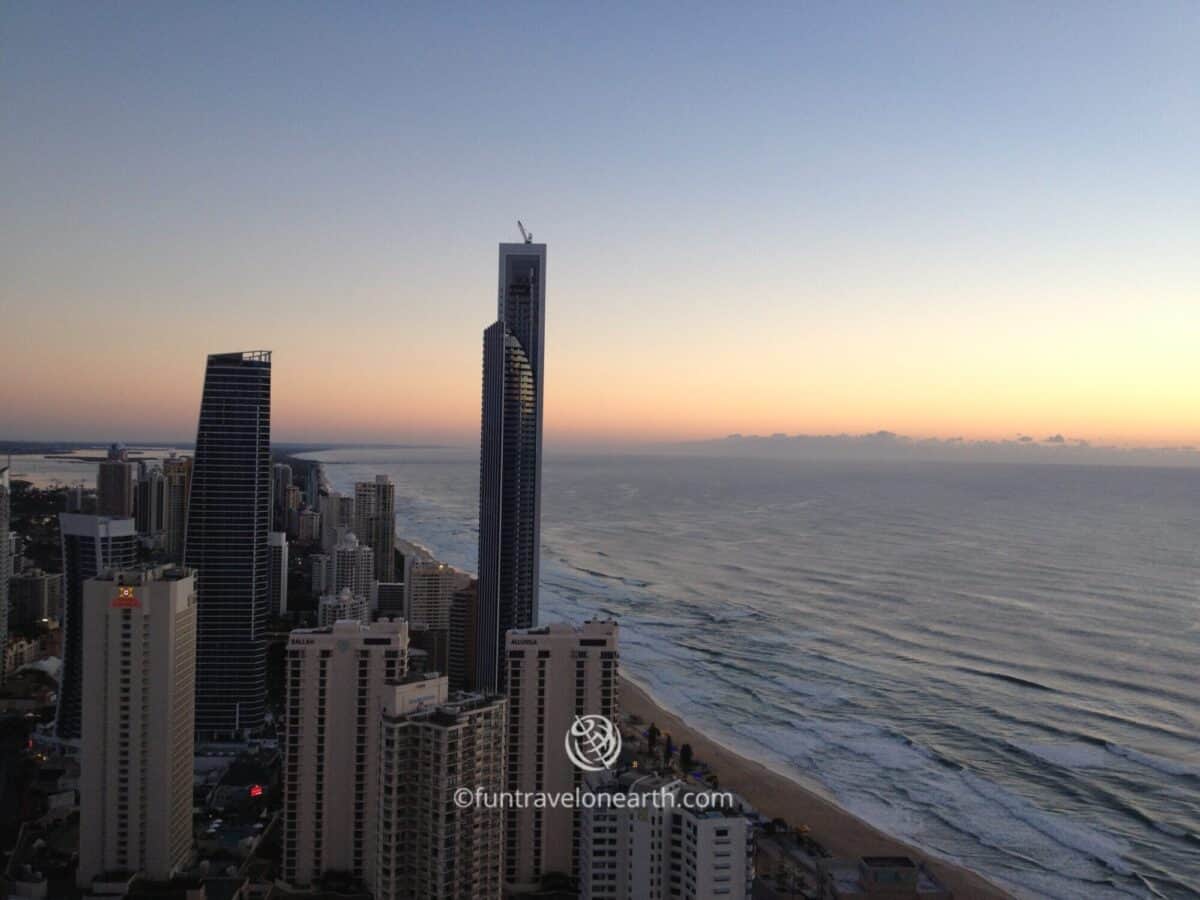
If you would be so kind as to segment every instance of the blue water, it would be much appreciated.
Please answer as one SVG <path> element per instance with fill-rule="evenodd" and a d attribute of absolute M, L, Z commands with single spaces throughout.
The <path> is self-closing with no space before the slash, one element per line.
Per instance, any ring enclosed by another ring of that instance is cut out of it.
<path fill-rule="evenodd" d="M 622 665 L 662 701 L 730 746 L 821 786 L 846 807 L 885 830 L 981 871 L 1023 897 L 1200 897 L 1200 471 L 1062 466 L 773 462 L 702 458 L 553 456 L 545 464 L 541 619 L 615 615 L 622 624 Z M 318 452 L 336 488 L 384 471 L 397 482 L 398 530 L 450 563 L 475 570 L 477 458 L 470 450 L 372 450 Z"/>

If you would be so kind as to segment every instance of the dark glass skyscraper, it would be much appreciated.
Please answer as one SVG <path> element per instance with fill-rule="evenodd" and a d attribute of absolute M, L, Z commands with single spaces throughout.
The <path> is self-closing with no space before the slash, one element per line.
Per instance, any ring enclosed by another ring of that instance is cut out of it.
<path fill-rule="evenodd" d="M 271 359 L 268 350 L 210 355 L 207 362 L 192 471 L 184 554 L 186 567 L 197 569 L 198 625 L 195 716 L 197 737 L 230 736 L 262 726 L 265 706 L 266 649 L 265 634 L 269 608 L 269 558 L 268 539 L 271 511 L 270 410 Z"/>
<path fill-rule="evenodd" d="M 83 692 L 82 676 L 83 620 L 83 586 L 86 581 L 109 569 L 131 569 L 137 562 L 137 531 L 134 519 L 63 513 L 59 519 L 63 566 L 63 663 L 56 716 L 56 733 L 61 740 L 78 740 L 81 735 Z"/>
<path fill-rule="evenodd" d="M 504 636 L 509 629 L 530 627 L 537 623 L 540 550 L 540 504 L 546 247 L 542 244 L 501 244 L 499 250 L 499 319 L 484 332 L 480 484 L 478 600 L 476 630 L 476 688 L 496 691 L 503 688 Z"/>

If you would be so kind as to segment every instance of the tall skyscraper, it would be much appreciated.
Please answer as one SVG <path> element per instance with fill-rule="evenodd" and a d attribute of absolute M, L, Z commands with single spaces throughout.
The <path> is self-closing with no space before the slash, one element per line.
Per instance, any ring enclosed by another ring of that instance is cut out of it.
<path fill-rule="evenodd" d="M 401 681 L 407 673 L 408 634 L 405 622 L 387 620 L 368 625 L 345 621 L 323 628 L 291 631 L 287 651 L 287 701 L 284 735 L 284 801 L 283 878 L 292 885 L 305 886 L 326 871 L 348 872 L 365 880 L 372 871 L 376 835 L 374 824 L 378 804 L 380 711 L 388 685 Z"/>
<path fill-rule="evenodd" d="M 354 510 L 354 530 L 360 541 L 370 546 L 374 552 L 376 580 L 390 582 L 395 580 L 395 524 L 394 485 L 386 475 L 377 475 L 373 482 L 358 482 L 355 487 Z"/>
<path fill-rule="evenodd" d="M 658 777 L 634 770 L 618 775 L 606 772 L 585 776 L 586 788 L 593 793 L 659 795 L 663 800 L 626 800 L 624 805 L 585 802 L 579 814 L 581 836 L 579 890 L 580 900 L 666 900 L 708 900 L 715 897 L 743 900 L 751 898 L 754 873 L 752 831 L 742 808 L 721 805 L 728 802 L 723 795 L 673 779 Z M 701 799 L 683 800 L 683 794 L 708 795 Z"/>
<path fill-rule="evenodd" d="M 198 571 L 198 630 L 196 687 L 196 732 L 202 736 L 230 736 L 260 727 L 263 721 L 266 684 L 266 628 L 268 612 L 268 537 L 271 509 L 270 414 L 271 358 L 269 350 L 209 355 L 207 362 L 194 457 L 184 557 L 187 566 Z"/>
<path fill-rule="evenodd" d="M 615 621 L 589 621 L 578 627 L 561 622 L 507 634 L 507 686 L 510 705 L 508 728 L 508 790 L 516 792 L 570 793 L 580 784 L 580 771 L 568 758 L 563 741 L 577 716 L 600 714 L 615 722 L 618 706 L 618 627 Z M 559 806 L 551 808 L 514 808 L 506 810 L 506 835 L 505 882 L 516 889 L 534 888 L 548 873 L 576 874 L 579 843 L 578 810 Z"/>
<path fill-rule="evenodd" d="M 9 593 L 10 579 L 13 570 L 12 543 L 9 538 L 11 519 L 11 490 L 9 466 L 3 463 L 0 467 L 0 668 L 4 657 L 8 638 L 10 599 Z"/>
<path fill-rule="evenodd" d="M 293 477 L 292 468 L 289 464 L 277 463 L 273 465 L 272 512 L 272 531 L 283 532 L 287 531 L 288 517 L 289 490 L 293 485 Z"/>
<path fill-rule="evenodd" d="M 114 518 L 128 518 L 134 516 L 135 504 L 135 464 L 127 459 L 127 451 L 118 444 L 113 444 L 108 451 L 108 459 L 100 462 L 97 478 L 97 514 Z"/>
<path fill-rule="evenodd" d="M 195 572 L 179 568 L 146 568 L 102 573 L 84 584 L 83 621 L 84 640 L 83 659 L 89 700 L 84 709 L 80 761 L 80 850 L 77 880 L 80 887 L 88 887 L 101 874 L 144 872 L 150 879 L 164 881 L 189 860 L 192 844 L 192 795 L 194 668 L 196 628 Z"/>
<path fill-rule="evenodd" d="M 497 804 L 459 805 L 454 801 L 457 788 L 482 789 L 487 795 L 503 791 L 505 766 L 504 731 L 507 699 L 490 694 L 446 694 L 446 680 L 443 676 L 413 687 L 398 684 L 385 693 L 378 751 L 381 755 L 379 803 L 373 812 L 379 832 L 373 889 L 376 900 L 500 900 L 502 893 L 501 859 L 504 841 L 502 813 Z"/>
<path fill-rule="evenodd" d="M 83 651 L 84 633 L 83 602 L 84 582 L 109 569 L 120 570 L 133 568 L 137 561 L 137 534 L 134 520 L 64 513 L 59 518 L 63 565 L 63 620 L 64 636 L 63 657 L 56 720 L 56 734 L 62 740 L 76 740 L 80 737 L 83 697 Z"/>
<path fill-rule="evenodd" d="M 192 466 L 192 458 L 178 456 L 172 452 L 163 462 L 163 473 L 166 483 L 166 498 L 165 549 L 168 556 L 173 561 L 182 562 L 187 522 L 188 500 L 190 489 Z"/>
<path fill-rule="evenodd" d="M 279 531 L 271 531 L 268 536 L 270 561 L 269 572 L 269 587 L 271 615 L 280 616 L 288 613 L 288 591 L 289 551 L 286 533 Z"/>
<path fill-rule="evenodd" d="M 480 689 L 495 690 L 503 686 L 504 635 L 509 629 L 529 627 L 537 623 L 540 550 L 540 492 L 542 443 L 546 248 L 544 244 L 500 244 L 499 265 L 498 321 L 484 331 L 479 523 L 479 610 L 476 663 Z"/>

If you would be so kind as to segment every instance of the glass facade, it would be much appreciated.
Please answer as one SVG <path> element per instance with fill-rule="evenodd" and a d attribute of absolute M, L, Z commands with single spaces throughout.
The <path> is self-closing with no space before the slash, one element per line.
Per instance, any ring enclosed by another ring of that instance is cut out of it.
<path fill-rule="evenodd" d="M 192 471 L 184 554 L 186 566 L 198 570 L 198 629 L 196 687 L 196 734 L 202 738 L 231 736 L 262 727 L 265 707 L 266 629 L 269 607 L 269 559 L 268 536 L 271 516 L 270 405 L 271 359 L 267 351 L 211 355 L 207 362 Z"/>
<path fill-rule="evenodd" d="M 500 245 L 499 320 L 484 331 L 480 480 L 478 600 L 476 630 L 476 690 L 502 691 L 504 638 L 509 629 L 531 627 L 537 623 L 540 543 L 540 506 L 545 246 L 532 244 Z"/>

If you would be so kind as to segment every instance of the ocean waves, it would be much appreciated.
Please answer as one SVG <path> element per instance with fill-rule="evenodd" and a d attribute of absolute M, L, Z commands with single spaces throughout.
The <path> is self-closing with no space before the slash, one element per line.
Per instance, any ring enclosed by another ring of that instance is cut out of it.
<path fill-rule="evenodd" d="M 1200 897 L 1200 697 L 1193 687 L 1200 664 L 1197 595 L 1200 584 L 1200 485 L 1194 472 L 1023 466 L 847 465 L 608 457 L 547 464 L 543 513 L 542 618 L 615 616 L 622 624 L 622 665 L 660 700 L 731 747 L 821 788 L 863 819 L 940 854 L 963 861 L 1032 898 Z M 418 540 L 447 562 L 474 570 L 477 461 L 469 454 L 385 459 L 374 449 L 370 465 L 341 450 L 328 458 L 328 476 L 339 488 L 383 470 L 397 481 L 398 534 Z"/>

